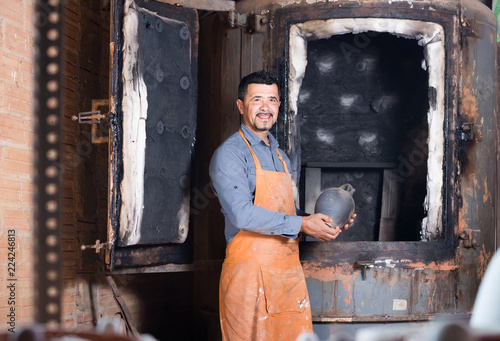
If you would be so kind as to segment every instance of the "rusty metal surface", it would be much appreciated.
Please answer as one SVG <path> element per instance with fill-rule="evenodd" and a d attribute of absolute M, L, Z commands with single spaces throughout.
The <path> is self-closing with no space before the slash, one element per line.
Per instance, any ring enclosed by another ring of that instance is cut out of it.
<path fill-rule="evenodd" d="M 268 11 L 274 11 L 282 9 L 287 10 L 293 8 L 305 8 L 305 6 L 323 6 L 333 8 L 340 8 L 346 6 L 355 8 L 360 7 L 367 7 L 373 5 L 387 7 L 388 11 L 397 8 L 405 8 L 426 9 L 432 11 L 438 11 L 441 9 L 451 12 L 458 13 L 457 9 L 461 7 L 478 8 L 484 12 L 491 9 L 477 0 L 461 0 L 463 1 L 447 0 L 442 1 L 436 0 L 429 0 L 424 2 L 402 1 L 380 0 L 359 0 L 355 2 L 349 1 L 301 0 L 238 0 L 235 5 L 237 13 L 265 13 Z"/>
<path fill-rule="evenodd" d="M 154 0 L 159 2 L 176 6 L 180 6 L 188 8 L 192 8 L 201 10 L 214 11 L 235 11 L 235 1 L 227 0 Z"/>
<path fill-rule="evenodd" d="M 105 130 L 109 130 L 109 125 L 105 125 L 103 130 L 99 124 L 93 124 L 91 132 L 91 143 L 104 143 L 109 142 L 109 136 L 104 134 L 103 134 Z M 92 100 L 92 111 L 97 111 L 101 107 L 106 107 L 107 111 L 104 114 L 107 120 L 109 117 L 109 99 L 99 99 L 97 100 Z M 98 134 L 100 130 L 101 134 Z"/>
<path fill-rule="evenodd" d="M 468 317 L 470 313 L 478 286 L 494 250 L 496 223 L 496 117 L 494 111 L 496 103 L 495 54 L 494 43 L 496 35 L 495 20 L 488 9 L 476 2 L 466 1 L 458 3 L 449 1 L 419 3 L 370 1 L 305 4 L 298 1 L 287 6 L 273 2 L 269 20 L 275 25 L 270 37 L 274 55 L 274 67 L 281 79 L 287 95 L 288 53 L 287 37 L 290 25 L 310 20 L 324 20 L 332 18 L 372 17 L 421 20 L 435 22 L 443 26 L 446 37 L 445 83 L 445 151 L 443 235 L 434 242 L 357 242 L 329 243 L 309 242 L 301 245 L 301 255 L 310 296 L 313 315 L 315 322 L 350 323 L 412 321 L 424 321 L 445 315 Z M 482 141 L 459 141 L 460 126 L 467 121 L 481 127 Z M 280 142 L 287 146 L 288 105 L 286 97 L 282 103 L 282 119 L 279 123 Z M 466 242 L 458 237 L 465 231 L 473 239 Z M 241 6 L 253 6 L 244 0 Z"/>
<path fill-rule="evenodd" d="M 192 234 L 190 231 L 188 238 L 184 244 L 170 244 L 155 246 L 145 246 L 123 247 L 115 246 L 115 257 L 113 261 L 113 268 L 133 267 L 144 266 L 154 266 L 163 264 L 174 263 L 180 264 L 191 263 L 193 258 L 192 251 Z"/>
<path fill-rule="evenodd" d="M 108 269 L 112 270 L 114 266 L 116 234 L 115 228 L 120 215 L 120 206 L 121 198 L 118 189 L 120 185 L 120 178 L 115 175 L 123 172 L 123 161 L 118 147 L 123 141 L 118 129 L 111 128 L 109 139 L 110 166 L 109 164 L 109 188 L 107 234 L 107 250 L 105 259 Z M 123 66 L 120 62 L 121 56 L 121 50 L 123 46 L 122 37 L 124 3 L 121 1 L 111 1 L 111 37 L 110 50 L 111 54 L 110 63 L 110 81 L 111 85 L 110 102 L 110 121 L 111 127 L 120 127 L 122 118 L 121 102 L 118 96 L 123 90 L 123 84 L 121 80 L 121 76 Z"/>
<path fill-rule="evenodd" d="M 128 267 L 120 268 L 113 270 L 113 275 L 124 274 L 143 274 L 147 273 L 180 272 L 207 271 L 213 271 L 216 273 L 220 273 L 222 267 L 223 259 L 216 259 L 214 260 L 203 260 L 195 261 L 190 264 L 178 264 L 172 263 L 155 266 Z"/>

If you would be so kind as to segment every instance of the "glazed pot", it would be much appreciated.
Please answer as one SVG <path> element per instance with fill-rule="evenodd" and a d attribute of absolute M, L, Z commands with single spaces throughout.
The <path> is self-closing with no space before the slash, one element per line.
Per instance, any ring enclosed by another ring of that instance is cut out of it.
<path fill-rule="evenodd" d="M 333 221 L 331 225 L 334 227 L 338 226 L 341 228 L 347 223 L 354 213 L 355 207 L 355 203 L 352 196 L 356 190 L 349 184 L 345 184 L 337 188 L 329 188 L 323 191 L 318 198 L 315 205 L 315 213 L 322 213 L 329 216 Z"/>

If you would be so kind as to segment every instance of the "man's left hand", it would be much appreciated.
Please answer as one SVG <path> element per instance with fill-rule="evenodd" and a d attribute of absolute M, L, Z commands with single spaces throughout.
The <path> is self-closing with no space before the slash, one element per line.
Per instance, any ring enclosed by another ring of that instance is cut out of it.
<path fill-rule="evenodd" d="M 353 214 L 351 218 L 341 229 L 343 231 L 347 230 L 353 222 L 357 215 L 358 214 Z"/>

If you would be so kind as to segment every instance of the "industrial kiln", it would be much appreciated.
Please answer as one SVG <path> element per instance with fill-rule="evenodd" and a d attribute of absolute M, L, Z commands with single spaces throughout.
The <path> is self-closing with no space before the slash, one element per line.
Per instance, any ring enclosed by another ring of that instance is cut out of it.
<path fill-rule="evenodd" d="M 355 197 L 357 218 L 352 227 L 333 242 L 323 243 L 305 236 L 301 243 L 301 256 L 309 290 L 316 333 L 325 336 L 336 330 L 361 328 L 369 323 L 422 322 L 445 316 L 466 319 L 472 308 L 476 292 L 488 262 L 497 246 L 497 212 L 496 21 L 490 9 L 476 0 L 456 1 L 347 1 L 178 1 L 113 0 L 112 73 L 109 222 L 106 259 L 110 273 L 213 270 L 215 276 L 224 251 L 218 210 L 204 211 L 215 201 L 207 186 L 206 166 L 215 145 L 237 129 L 236 86 L 243 75 L 262 68 L 275 71 L 280 79 L 282 103 L 279 119 L 273 132 L 291 158 L 297 204 L 311 214 L 315 200 L 323 189 L 349 183 L 356 189 Z"/>

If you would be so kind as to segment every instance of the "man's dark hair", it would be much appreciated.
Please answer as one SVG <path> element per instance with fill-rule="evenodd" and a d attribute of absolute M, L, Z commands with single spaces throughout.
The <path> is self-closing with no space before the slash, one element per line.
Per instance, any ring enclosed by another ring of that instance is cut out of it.
<path fill-rule="evenodd" d="M 254 72 L 244 77 L 240 82 L 238 89 L 238 99 L 243 101 L 247 93 L 249 84 L 263 84 L 268 85 L 277 84 L 279 93 L 279 89 L 278 80 L 275 74 L 264 70 L 259 70 L 261 71 Z"/>

